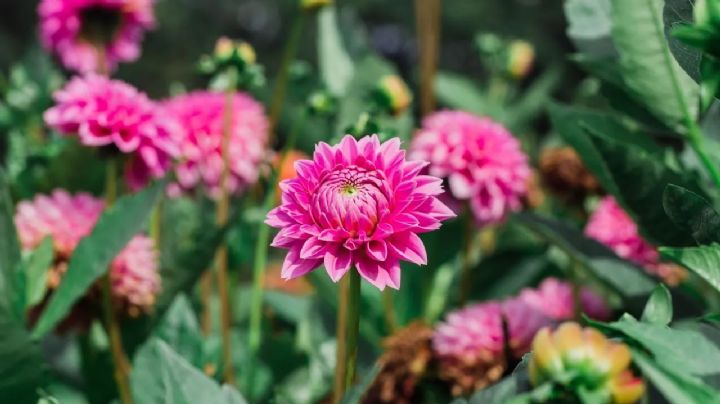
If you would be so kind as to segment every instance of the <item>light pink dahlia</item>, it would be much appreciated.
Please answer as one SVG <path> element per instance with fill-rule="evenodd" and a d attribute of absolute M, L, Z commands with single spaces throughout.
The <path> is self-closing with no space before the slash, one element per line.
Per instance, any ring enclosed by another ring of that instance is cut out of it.
<path fill-rule="evenodd" d="M 552 320 L 559 321 L 569 320 L 575 318 L 575 311 L 573 291 L 572 285 L 568 283 L 555 278 L 547 278 L 535 289 L 531 288 L 527 288 L 521 291 L 517 298 L 539 311 Z M 583 287 L 580 291 L 580 302 L 582 307 L 582 311 L 590 317 L 599 320 L 606 320 L 610 319 L 612 313 L 603 298 L 587 287 Z"/>
<path fill-rule="evenodd" d="M 164 113 L 177 119 L 182 128 L 180 148 L 180 162 L 176 168 L 177 182 L 170 188 L 173 193 L 192 190 L 202 184 L 212 196 L 219 196 L 223 166 L 222 150 L 223 132 L 223 113 L 225 106 L 225 95 L 217 92 L 196 91 L 191 93 L 174 97 L 164 103 Z M 232 99 L 232 129 L 229 146 L 230 175 L 228 179 L 228 189 L 232 192 L 241 192 L 259 179 L 259 167 L 269 158 L 268 145 L 269 124 L 264 112 L 263 106 L 247 94 L 238 92 Z"/>
<path fill-rule="evenodd" d="M 48 278 L 48 285 L 51 290 L 56 287 L 67 268 L 67 263 L 80 240 L 92 231 L 104 208 L 104 202 L 88 194 L 80 193 L 73 196 L 63 190 L 58 189 L 47 195 L 38 195 L 32 200 L 18 202 L 15 217 L 15 222 L 22 249 L 28 251 L 34 249 L 48 236 L 52 237 L 55 253 L 54 263 Z M 112 291 L 114 296 L 132 316 L 150 309 L 160 288 L 160 280 L 158 272 L 158 260 L 153 241 L 142 235 L 136 235 L 111 263 L 110 273 L 113 287 Z"/>
<path fill-rule="evenodd" d="M 655 247 L 642 238 L 634 221 L 619 205 L 613 197 L 607 196 L 600 201 L 591 216 L 585 228 L 585 235 L 596 240 L 610 248 L 620 257 L 628 260 L 642 267 L 649 273 L 660 277 L 670 285 L 674 285 L 682 281 L 686 275 L 684 269 L 673 264 L 661 262 L 659 254 Z"/>
<path fill-rule="evenodd" d="M 525 354 L 530 351 L 532 341 L 536 333 L 542 328 L 551 324 L 551 322 L 545 314 L 521 299 L 514 297 L 506 300 L 502 302 L 502 312 L 507 328 L 507 340 L 508 346 L 515 359 L 520 359 Z"/>
<path fill-rule="evenodd" d="M 45 48 L 59 57 L 63 65 L 68 69 L 83 73 L 96 72 L 102 69 L 100 59 L 104 58 L 107 69 L 114 70 L 118 63 L 136 60 L 140 54 L 140 43 L 145 31 L 150 29 L 155 25 L 152 0 L 42 0 L 38 7 L 41 42 Z M 99 49 L 104 49 L 105 55 L 98 55 Z"/>
<path fill-rule="evenodd" d="M 281 182 L 281 204 L 267 215 L 266 224 L 281 229 L 271 245 L 289 250 L 282 268 L 282 277 L 288 279 L 301 276 L 323 264 L 332 280 L 337 282 L 353 265 L 362 277 L 381 290 L 388 286 L 397 289 L 400 285 L 400 260 L 422 265 L 427 263 L 426 251 L 418 234 L 438 229 L 443 221 L 455 215 L 436 197 L 443 193 L 441 179 L 419 173 L 428 163 L 420 161 L 405 161 L 405 151 L 400 149 L 400 139 L 394 138 L 381 144 L 376 135 L 357 140 L 348 134 L 338 145 L 332 146 L 322 142 L 317 145 L 312 160 L 299 160 L 294 164 L 299 177 Z"/>
<path fill-rule="evenodd" d="M 152 177 L 158 178 L 163 176 L 170 167 L 173 159 L 178 155 L 178 145 L 179 127 L 174 120 L 160 113 L 155 103 L 144 94 L 128 84 L 121 81 L 113 80 L 93 74 L 82 77 L 75 77 L 64 87 L 53 95 L 56 105 L 45 112 L 45 122 L 54 129 L 66 135 L 77 135 L 84 145 L 98 147 L 109 147 L 131 155 L 126 172 L 127 183 L 134 189 L 141 187 Z"/>
<path fill-rule="evenodd" d="M 504 354 L 505 342 L 502 320 L 502 305 L 496 302 L 483 303 L 471 305 L 448 314 L 445 320 L 436 327 L 432 343 L 434 351 L 439 358 L 466 361 L 474 361 L 480 358 L 484 361 L 499 361 Z"/>
<path fill-rule="evenodd" d="M 526 156 L 521 149 L 520 143 L 503 127 L 488 118 L 482 118 L 466 112 L 445 110 L 435 113 L 424 119 L 423 126 L 416 134 L 410 149 L 410 158 L 430 162 L 428 174 L 447 179 L 451 193 L 457 200 L 469 200 L 471 209 L 478 223 L 483 224 L 500 222 L 509 212 L 519 210 L 531 176 L 531 170 Z"/>

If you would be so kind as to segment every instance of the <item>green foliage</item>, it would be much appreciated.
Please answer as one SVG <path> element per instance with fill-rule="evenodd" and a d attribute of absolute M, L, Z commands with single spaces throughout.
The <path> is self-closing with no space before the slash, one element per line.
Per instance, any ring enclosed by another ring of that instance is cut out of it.
<path fill-rule="evenodd" d="M 643 311 L 641 321 L 662 325 L 668 325 L 672 320 L 673 315 L 672 298 L 668 289 L 662 284 L 658 284 L 650 296 Z"/>
<path fill-rule="evenodd" d="M 720 217 L 709 201 L 692 191 L 672 184 L 666 187 L 663 197 L 663 205 L 666 213 L 675 224 L 684 231 L 690 232 L 695 240 L 699 244 L 708 244 L 716 242 L 720 242 Z"/>
<path fill-rule="evenodd" d="M 354 64 L 344 45 L 338 22 L 337 14 L 335 6 L 329 6 L 320 10 L 318 14 L 318 54 L 320 74 L 325 85 L 330 92 L 337 97 L 341 97 L 348 93 L 349 87 L 354 74 Z"/>
<path fill-rule="evenodd" d="M 716 244 L 706 245 L 697 247 L 679 248 L 661 247 L 660 251 L 663 257 L 686 267 L 695 273 L 710 284 L 714 288 L 720 292 L 720 245 Z"/>
<path fill-rule="evenodd" d="M 20 313 L 24 313 L 28 308 L 41 302 L 45 295 L 47 287 L 47 277 L 49 269 L 54 257 L 53 241 L 51 237 L 46 237 L 41 244 L 24 259 L 18 272 L 18 276 L 26 286 L 25 289 L 24 299 L 20 307 Z"/>

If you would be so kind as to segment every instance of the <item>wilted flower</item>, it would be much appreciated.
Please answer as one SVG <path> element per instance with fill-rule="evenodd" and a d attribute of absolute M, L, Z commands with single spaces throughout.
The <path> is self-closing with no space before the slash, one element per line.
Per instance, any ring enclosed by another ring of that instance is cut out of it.
<path fill-rule="evenodd" d="M 409 404 L 417 401 L 417 396 L 416 388 L 428 371 L 433 356 L 431 346 L 433 332 L 432 328 L 421 322 L 414 322 L 399 330 L 383 341 L 384 352 L 377 361 L 380 369 L 379 373 L 361 401 L 368 404 L 385 403 Z"/>
<path fill-rule="evenodd" d="M 405 112 L 412 102 L 412 94 L 402 79 L 396 75 L 387 75 L 382 78 L 373 92 L 379 106 L 393 115 L 398 116 Z"/>
<path fill-rule="evenodd" d="M 531 171 L 526 156 L 521 150 L 519 142 L 503 127 L 488 118 L 482 118 L 466 112 L 458 111 L 441 111 L 433 114 L 425 119 L 422 127 L 416 135 L 411 146 L 410 158 L 430 162 L 429 171 L 430 175 L 448 179 L 450 191 L 454 197 L 460 200 L 469 200 L 471 209 L 477 221 L 482 225 L 502 221 L 509 212 L 519 210 L 522 206 L 522 199 L 526 192 Z"/>
<path fill-rule="evenodd" d="M 445 321 L 436 327 L 432 343 L 434 352 L 438 359 L 438 374 L 441 379 L 450 383 L 452 394 L 456 396 L 469 393 L 482 388 L 500 379 L 507 367 L 507 360 L 505 356 L 505 337 L 503 329 L 502 306 L 494 301 L 489 303 L 475 304 L 448 314 Z"/>
<path fill-rule="evenodd" d="M 114 69 L 118 62 L 126 62 L 136 60 L 140 54 L 140 43 L 145 31 L 154 27 L 153 0 L 42 0 L 38 7 L 41 42 L 45 48 L 58 56 L 65 67 L 83 73 L 96 72 L 103 68 Z M 106 66 L 100 66 L 100 59 L 105 60 Z M 100 56 L 98 52 L 105 52 Z"/>
<path fill-rule="evenodd" d="M 528 288 L 522 290 L 518 297 L 521 300 L 538 310 L 551 319 L 560 321 L 573 319 L 575 316 L 575 303 L 574 294 L 572 285 L 567 282 L 554 278 L 547 278 L 536 289 Z M 587 287 L 582 287 L 579 292 L 579 297 L 582 311 L 591 318 L 599 320 L 608 320 L 611 315 L 611 310 L 607 305 L 603 298 Z"/>
<path fill-rule="evenodd" d="M 77 135 L 82 144 L 95 147 L 108 147 L 112 150 L 132 155 L 126 174 L 128 182 L 132 188 L 139 188 L 152 177 L 158 178 L 163 176 L 178 153 L 177 139 L 179 128 L 174 121 L 160 114 L 155 104 L 143 93 L 126 83 L 93 74 L 82 77 L 75 77 L 62 89 L 53 95 L 56 105 L 45 112 L 44 119 L 49 126 L 65 135 Z"/>
<path fill-rule="evenodd" d="M 521 79 L 527 76 L 533 66 L 535 58 L 535 50 L 531 44 L 522 40 L 512 40 L 508 46 L 507 53 L 507 70 L 510 76 L 516 79 Z"/>
<path fill-rule="evenodd" d="M 625 344 L 611 341 L 595 329 L 589 328 L 582 329 L 578 324 L 569 322 L 562 324 L 554 333 L 548 328 L 542 329 L 536 336 L 533 342 L 533 354 L 529 366 L 530 379 L 533 385 L 537 386 L 544 383 L 551 382 L 575 393 L 581 389 L 586 393 L 603 400 L 597 402 L 615 403 L 620 404 L 637 402 L 645 392 L 645 385 L 641 378 L 635 376 L 630 369 L 631 353 Z"/>
<path fill-rule="evenodd" d="M 543 180 L 551 190 L 564 200 L 568 202 L 581 202 L 587 195 L 597 194 L 600 190 L 600 186 L 596 179 L 585 167 L 582 161 L 573 148 L 569 147 L 551 147 L 543 150 L 540 157 L 539 167 Z"/>
<path fill-rule="evenodd" d="M 598 204 L 596 209 L 592 214 L 585 228 L 585 234 L 607 246 L 619 256 L 632 262 L 644 268 L 648 273 L 658 276 L 670 285 L 679 284 L 687 275 L 686 271 L 682 268 L 673 264 L 660 262 L 660 258 L 657 249 L 641 237 L 634 222 L 612 197 L 608 196 L 602 199 Z"/>
<path fill-rule="evenodd" d="M 104 208 L 104 202 L 88 194 L 80 193 L 74 196 L 59 188 L 50 195 L 38 195 L 33 200 L 18 202 L 15 220 L 19 239 L 24 250 L 28 251 L 34 249 L 48 236 L 52 238 L 55 254 L 54 263 L 48 276 L 48 288 L 52 290 L 57 287 L 67 268 L 67 263 L 80 240 L 92 231 Z M 153 241 L 145 236 L 136 235 L 112 262 L 110 268 L 113 295 L 124 312 L 132 316 L 149 311 L 152 307 L 160 287 L 157 258 Z"/>
<path fill-rule="evenodd" d="M 427 164 L 420 161 L 405 161 L 405 151 L 400 149 L 400 140 L 395 138 L 381 144 L 376 135 L 357 140 L 351 136 L 345 136 L 338 145 L 332 146 L 322 142 L 317 145 L 312 160 L 301 160 L 294 163 L 299 177 L 281 182 L 282 204 L 267 215 L 266 224 L 281 230 L 272 242 L 273 246 L 289 250 L 283 266 L 282 276 L 288 279 L 301 276 L 323 264 L 331 279 L 336 282 L 353 267 L 370 283 L 383 290 L 385 286 L 400 288 L 400 260 L 422 265 L 427 263 L 426 251 L 418 234 L 438 229 L 442 221 L 455 215 L 435 197 L 443 192 L 440 179 L 418 173 Z"/>
<path fill-rule="evenodd" d="M 219 197 L 223 167 L 223 152 L 222 154 L 225 95 L 219 92 L 196 91 L 191 93 L 174 97 L 164 103 L 164 113 L 175 118 L 181 125 L 180 160 L 176 168 L 177 182 L 171 186 L 171 191 L 176 194 L 182 191 L 191 191 L 203 185 L 212 197 Z M 268 156 L 268 122 L 261 104 L 246 93 L 237 92 L 232 99 L 232 116 L 231 133 L 228 140 L 229 166 L 228 190 L 232 193 L 241 192 L 258 180 L 260 168 Z"/>

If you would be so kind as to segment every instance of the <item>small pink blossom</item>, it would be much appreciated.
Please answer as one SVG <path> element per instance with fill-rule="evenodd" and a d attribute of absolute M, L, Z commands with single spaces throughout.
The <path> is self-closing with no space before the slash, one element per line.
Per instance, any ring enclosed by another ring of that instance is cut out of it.
<path fill-rule="evenodd" d="M 338 145 L 332 146 L 322 142 L 317 145 L 312 160 L 298 160 L 295 165 L 298 177 L 281 182 L 281 204 L 267 215 L 266 224 L 281 229 L 273 241 L 273 246 L 289 250 L 282 269 L 282 278 L 289 279 L 301 276 L 323 264 L 329 276 L 336 282 L 354 266 L 361 276 L 379 289 L 389 286 L 396 289 L 400 287 L 400 261 L 405 260 L 420 265 L 427 264 L 426 250 L 418 234 L 438 229 L 443 221 L 455 215 L 436 198 L 443 192 L 440 178 L 418 174 L 428 164 L 421 161 L 405 161 L 405 151 L 400 149 L 400 140 L 395 138 L 381 144 L 376 135 L 357 140 L 348 134 Z"/>
<path fill-rule="evenodd" d="M 575 318 L 575 306 L 573 292 L 573 288 L 570 283 L 554 278 L 547 278 L 536 288 L 527 288 L 522 290 L 518 297 L 518 299 L 526 303 L 542 313 L 552 320 L 559 321 L 570 320 Z M 591 318 L 599 320 L 609 320 L 612 314 L 610 309 L 603 298 L 587 287 L 582 287 L 580 291 L 580 303 L 582 307 L 582 311 Z"/>
<path fill-rule="evenodd" d="M 32 200 L 19 202 L 16 209 L 15 222 L 22 249 L 28 251 L 34 249 L 49 235 L 52 239 L 55 252 L 54 269 L 59 277 L 64 274 L 67 262 L 80 241 L 91 232 L 104 209 L 103 201 L 85 193 L 80 193 L 73 196 L 64 190 L 58 189 L 47 195 L 38 195 Z M 124 304 L 132 316 L 142 311 L 147 311 L 153 306 L 154 300 L 160 288 L 160 280 L 158 270 L 158 259 L 153 240 L 141 235 L 136 235 L 111 263 L 110 272 L 113 296 Z M 57 281 L 53 281 L 51 286 L 56 286 Z"/>
<path fill-rule="evenodd" d="M 496 302 L 483 303 L 471 305 L 448 314 L 445 320 L 436 327 L 432 342 L 433 350 L 441 360 L 458 360 L 462 362 L 475 362 L 478 358 L 485 362 L 501 362 L 504 355 L 505 343 L 502 320 L 502 305 Z"/>
<path fill-rule="evenodd" d="M 526 192 L 531 173 L 527 157 L 521 149 L 520 143 L 503 127 L 488 118 L 482 118 L 466 112 L 445 110 L 435 113 L 424 119 L 423 126 L 415 135 L 410 148 L 410 158 L 430 162 L 429 175 L 447 179 L 452 196 L 459 200 L 469 200 L 471 209 L 476 219 L 481 225 L 501 222 L 509 212 L 520 210 L 522 203 L 522 199 Z"/>
<path fill-rule="evenodd" d="M 88 29 L 88 25 L 113 24 L 118 25 L 104 27 L 111 35 L 109 43 L 101 44 L 105 52 L 104 58 L 110 70 L 114 70 L 119 62 L 135 61 L 140 56 L 140 45 L 145 31 L 154 28 L 153 0 L 42 0 L 38 7 L 41 42 L 46 49 L 57 55 L 66 68 L 82 73 L 96 72 L 100 70 L 98 49 L 93 42 L 97 38 L 88 38 L 84 34 Z M 104 14 L 111 21 L 87 21 L 88 18 L 92 18 L 92 14 Z"/>
<path fill-rule="evenodd" d="M 54 94 L 55 105 L 44 113 L 45 121 L 49 126 L 65 135 L 77 135 L 82 144 L 94 147 L 111 147 L 123 153 L 131 154 L 126 173 L 126 177 L 130 186 L 134 189 L 141 187 L 151 178 L 161 178 L 170 167 L 173 159 L 178 155 L 177 138 L 179 134 L 179 128 L 173 120 L 161 114 L 156 105 L 147 96 L 130 85 L 121 81 L 113 80 L 93 74 L 82 77 L 75 77 L 65 87 Z"/>
<path fill-rule="evenodd" d="M 223 115 L 226 101 L 224 93 L 203 91 L 196 91 L 191 93 L 175 97 L 164 102 L 164 113 L 175 118 L 181 126 L 180 161 L 176 169 L 177 183 L 172 185 L 170 189 L 173 195 L 193 190 L 202 184 L 213 198 L 219 196 L 223 166 L 222 146 L 223 138 Z M 229 140 L 229 149 L 230 173 L 227 186 L 230 191 L 234 193 L 243 191 L 258 180 L 261 167 L 269 158 L 268 139 L 269 123 L 264 113 L 263 106 L 247 94 L 238 92 L 232 99 L 232 131 Z"/>
<path fill-rule="evenodd" d="M 506 300 L 502 304 L 502 312 L 507 328 L 508 336 L 507 341 L 511 352 L 516 359 L 520 359 L 525 354 L 530 351 L 532 341 L 536 333 L 543 327 L 549 325 L 550 322 L 545 314 L 521 299 L 517 298 L 511 298 Z"/>

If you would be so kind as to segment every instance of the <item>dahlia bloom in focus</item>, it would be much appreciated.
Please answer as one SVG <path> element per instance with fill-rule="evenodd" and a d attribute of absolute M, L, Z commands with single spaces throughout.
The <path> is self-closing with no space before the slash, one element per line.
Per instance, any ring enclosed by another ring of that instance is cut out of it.
<path fill-rule="evenodd" d="M 613 197 L 607 196 L 599 202 L 596 209 L 592 214 L 585 228 L 585 235 L 600 242 L 614 251 L 617 255 L 642 267 L 649 273 L 658 276 L 670 285 L 675 285 L 683 281 L 687 272 L 682 268 L 673 264 L 660 262 L 660 257 L 656 248 L 642 238 L 636 225 L 630 217 L 619 205 Z"/>
<path fill-rule="evenodd" d="M 32 200 L 18 203 L 15 216 L 15 222 L 20 242 L 24 251 L 34 250 L 48 235 L 52 238 L 55 254 L 54 264 L 48 277 L 48 287 L 51 291 L 57 286 L 67 268 L 67 264 L 74 250 L 82 238 L 90 234 L 105 207 L 103 201 L 88 194 L 81 193 L 74 195 L 58 189 L 50 195 L 38 195 Z M 152 308 L 155 298 L 160 288 L 160 278 L 158 272 L 158 261 L 153 241 L 142 235 L 136 235 L 112 262 L 110 268 L 113 295 L 122 309 L 132 316 L 136 316 L 142 312 L 147 312 Z"/>
<path fill-rule="evenodd" d="M 478 223 L 482 225 L 501 222 L 509 212 L 520 210 L 531 174 L 528 159 L 521 149 L 520 143 L 503 127 L 488 118 L 482 118 L 466 112 L 458 111 L 439 111 L 424 119 L 423 126 L 416 134 L 410 149 L 410 158 L 430 162 L 429 174 L 435 176 L 448 179 L 451 194 L 458 200 L 469 200 L 471 209 Z"/>
<path fill-rule="evenodd" d="M 173 120 L 161 115 L 155 104 L 143 93 L 126 83 L 91 74 L 84 77 L 74 77 L 65 87 L 54 94 L 55 106 L 46 111 L 44 115 L 45 122 L 52 128 L 66 135 L 77 135 L 83 145 L 97 147 L 110 147 L 115 150 L 131 155 L 126 172 L 127 183 L 134 189 L 140 188 L 152 178 L 162 177 L 169 168 L 173 160 L 178 153 L 177 140 L 179 128 Z"/>
<path fill-rule="evenodd" d="M 522 290 L 518 296 L 518 299 L 531 306 L 542 313 L 550 319 L 560 321 L 573 319 L 575 315 L 573 288 L 570 283 L 554 278 L 546 278 L 536 289 L 528 288 Z M 603 298 L 587 287 L 580 288 L 580 302 L 582 311 L 591 318 L 598 320 L 606 320 L 610 319 L 612 313 Z"/>
<path fill-rule="evenodd" d="M 99 61 L 102 56 L 106 60 L 108 70 L 113 70 L 119 62 L 129 62 L 137 59 L 140 54 L 140 43 L 145 31 L 151 29 L 155 24 L 152 0 L 42 0 L 38 7 L 41 42 L 47 50 L 57 55 L 66 68 L 82 73 L 96 72 L 100 70 Z M 105 56 L 98 55 L 98 49 L 104 49 Z"/>
<path fill-rule="evenodd" d="M 535 387 L 549 382 L 561 387 L 561 392 L 569 391 L 594 397 L 599 402 L 623 404 L 637 402 L 645 392 L 645 386 L 642 379 L 634 375 L 630 369 L 631 359 L 631 352 L 625 344 L 609 340 L 597 330 L 590 328 L 582 328 L 576 323 L 569 322 L 560 325 L 554 333 L 548 328 L 542 329 L 536 336 L 533 342 L 533 355 L 530 360 L 529 373 L 531 382 Z"/>
<path fill-rule="evenodd" d="M 170 186 L 171 194 L 175 195 L 185 191 L 194 190 L 203 185 L 211 196 L 216 197 L 220 195 L 223 166 L 222 144 L 223 140 L 223 113 L 225 105 L 225 94 L 218 92 L 196 91 L 169 99 L 164 104 L 164 113 L 175 118 L 181 126 L 180 161 L 176 168 L 177 183 Z M 241 192 L 259 179 L 259 168 L 269 155 L 267 147 L 269 125 L 262 106 L 249 95 L 244 93 L 235 93 L 232 104 L 232 129 L 229 141 L 229 175 L 227 187 L 231 193 Z"/>
<path fill-rule="evenodd" d="M 418 234 L 438 229 L 443 221 L 455 215 L 436 198 L 443 192 L 440 178 L 418 174 L 428 164 L 420 161 L 406 161 L 399 139 L 395 138 L 381 144 L 377 135 L 358 139 L 346 135 L 338 145 L 332 146 L 322 142 L 317 145 L 312 160 L 299 160 L 294 164 L 299 177 L 281 182 L 281 205 L 269 212 L 265 223 L 280 230 L 273 242 L 273 246 L 289 250 L 281 271 L 284 279 L 298 278 L 323 264 L 332 280 L 336 282 L 353 266 L 364 279 L 380 289 L 389 286 L 396 289 L 400 287 L 400 260 L 422 265 L 427 263 L 426 251 Z"/>

